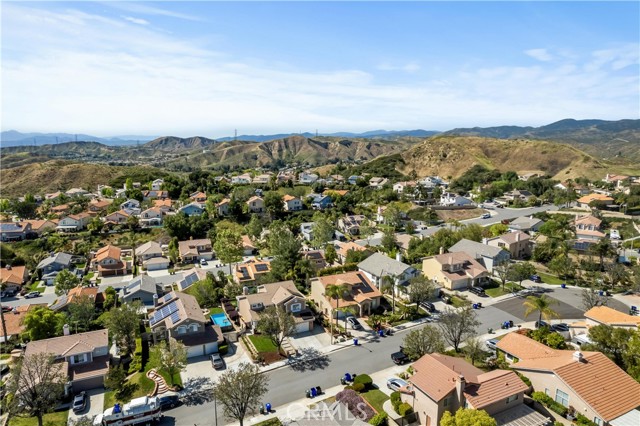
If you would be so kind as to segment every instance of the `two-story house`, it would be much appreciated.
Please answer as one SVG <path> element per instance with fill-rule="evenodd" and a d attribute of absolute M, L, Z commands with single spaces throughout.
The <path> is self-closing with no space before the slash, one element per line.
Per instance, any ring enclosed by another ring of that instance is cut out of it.
<path fill-rule="evenodd" d="M 105 329 L 69 335 L 69 326 L 64 327 L 64 336 L 28 342 L 25 351 L 25 357 L 40 353 L 52 354 L 60 364 L 60 368 L 68 375 L 73 393 L 104 387 L 104 379 L 109 369 L 109 347 L 108 330 Z"/>
<path fill-rule="evenodd" d="M 474 203 L 469 199 L 454 193 L 444 192 L 440 198 L 440 205 L 445 206 L 462 206 L 471 205 Z"/>
<path fill-rule="evenodd" d="M 71 198 L 80 197 L 90 196 L 91 194 L 86 190 L 82 188 L 71 188 L 65 192 L 65 196 L 66 195 Z"/>
<path fill-rule="evenodd" d="M 177 212 L 183 213 L 188 216 L 200 216 L 204 213 L 205 209 L 205 205 L 196 202 L 192 202 L 179 208 Z"/>
<path fill-rule="evenodd" d="M 236 185 L 241 185 L 248 184 L 252 183 L 252 177 L 250 174 L 246 173 L 245 174 L 234 176 L 231 179 L 231 184 Z"/>
<path fill-rule="evenodd" d="M 403 182 L 398 182 L 393 185 L 393 191 L 399 194 L 406 194 L 413 193 L 416 187 L 416 182 L 414 181 L 401 181 Z"/>
<path fill-rule="evenodd" d="M 452 253 L 462 252 L 476 260 L 486 268 L 489 273 L 493 273 L 496 266 L 509 262 L 511 256 L 510 252 L 499 247 L 481 243 L 466 239 L 463 239 L 449 248 L 449 252 Z"/>
<path fill-rule="evenodd" d="M 216 204 L 216 207 L 217 215 L 221 217 L 227 216 L 229 214 L 230 202 L 231 201 L 229 198 L 225 198 L 220 201 L 220 202 Z"/>
<path fill-rule="evenodd" d="M 2 222 L 0 225 L 0 241 L 4 242 L 19 241 L 25 240 L 31 232 L 31 225 L 27 223 L 6 222 Z"/>
<path fill-rule="evenodd" d="M 106 224 L 113 224 L 115 225 L 126 224 L 129 219 L 133 215 L 128 212 L 124 210 L 120 210 L 107 215 L 103 219 Z"/>
<path fill-rule="evenodd" d="M 259 278 L 264 276 L 271 271 L 271 266 L 269 261 L 264 261 L 252 260 L 235 266 L 235 271 L 234 278 L 237 283 L 246 286 L 255 285 Z"/>
<path fill-rule="evenodd" d="M 266 174 L 261 174 L 257 176 L 256 176 L 252 179 L 252 183 L 255 185 L 268 185 L 273 175 L 268 173 L 264 173 Z"/>
<path fill-rule="evenodd" d="M 207 194 L 201 191 L 196 191 L 198 192 L 191 193 L 189 199 L 194 202 L 196 202 L 201 204 L 205 204 L 207 200 Z"/>
<path fill-rule="evenodd" d="M 31 226 L 31 232 L 36 234 L 38 236 L 42 236 L 45 232 L 54 231 L 57 225 L 57 221 L 51 220 L 25 220 L 21 223 L 28 224 Z"/>
<path fill-rule="evenodd" d="M 203 260 L 207 261 L 213 259 L 214 257 L 211 240 L 209 239 L 190 239 L 192 240 L 179 241 L 178 245 L 180 261 L 183 263 L 194 263 Z"/>
<path fill-rule="evenodd" d="M 164 184 L 164 180 L 162 179 L 155 179 L 155 180 L 151 182 L 151 190 L 156 191 L 158 191 L 162 189 L 162 185 Z"/>
<path fill-rule="evenodd" d="M 261 197 L 257 196 L 252 196 L 252 197 L 248 199 L 246 203 L 248 207 L 250 213 L 261 213 L 265 211 L 265 208 L 264 201 Z"/>
<path fill-rule="evenodd" d="M 360 232 L 360 226 L 367 220 L 366 216 L 362 215 L 347 215 L 338 219 L 338 228 L 346 234 L 351 235 L 358 235 Z"/>
<path fill-rule="evenodd" d="M 384 285 L 383 279 L 386 277 L 393 280 L 396 293 L 396 296 L 401 291 L 401 287 L 408 285 L 409 280 L 420 275 L 420 271 L 409 265 L 402 262 L 399 258 L 393 259 L 382 253 L 376 252 L 358 264 L 358 270 L 364 273 L 371 282 L 379 289 Z"/>
<path fill-rule="evenodd" d="M 298 176 L 297 180 L 299 184 L 304 185 L 310 185 L 314 183 L 318 180 L 319 176 L 315 173 L 301 172 Z"/>
<path fill-rule="evenodd" d="M 194 296 L 185 293 L 173 291 L 158 299 L 154 310 L 148 314 L 149 323 L 154 341 L 166 340 L 170 337 L 182 342 L 186 346 L 188 358 L 206 355 L 218 352 L 219 344 L 225 341 L 219 325 L 210 325 Z"/>
<path fill-rule="evenodd" d="M 29 272 L 25 265 L 19 266 L 15 266 L 7 265 L 3 268 L 0 268 L 0 282 L 3 289 L 12 292 L 16 292 L 20 290 L 23 285 L 29 278 Z"/>
<path fill-rule="evenodd" d="M 400 389 L 401 400 L 412 406 L 420 425 L 437 426 L 446 410 L 453 414 L 460 408 L 484 410 L 501 424 L 516 424 L 500 421 L 500 419 L 518 418 L 518 424 L 534 426 L 547 426 L 551 420 L 523 404 L 524 392 L 529 388 L 514 372 L 507 370 L 496 370 L 485 372 L 468 363 L 466 360 L 437 353 L 431 353 L 423 356 L 413 364 L 413 373 L 408 380 L 409 385 Z"/>
<path fill-rule="evenodd" d="M 319 250 L 308 250 L 303 252 L 303 258 L 309 260 L 311 264 L 316 270 L 320 270 L 327 267 L 327 263 L 325 259 L 323 251 Z"/>
<path fill-rule="evenodd" d="M 162 225 L 163 219 L 163 213 L 161 209 L 156 207 L 152 207 L 141 212 L 139 221 L 142 226 L 158 226 Z"/>
<path fill-rule="evenodd" d="M 62 252 L 52 253 L 48 257 L 44 259 L 36 266 L 36 270 L 41 271 L 41 278 L 45 283 L 47 285 L 53 285 L 56 277 L 59 272 L 63 270 L 68 270 L 72 268 L 72 262 L 73 256 L 70 254 Z"/>
<path fill-rule="evenodd" d="M 594 352 L 567 350 L 556 350 L 518 333 L 508 333 L 497 344 L 498 351 L 503 352 L 507 361 L 511 362 L 511 368 L 529 379 L 535 391 L 544 392 L 556 402 L 576 413 L 582 414 L 597 425 L 632 424 L 630 423 L 617 423 L 616 420 L 631 413 L 632 417 L 640 405 L 640 384 L 631 377 L 601 352 Z M 636 422 L 638 417 L 636 412 Z"/>
<path fill-rule="evenodd" d="M 127 210 L 140 209 L 140 203 L 138 200 L 134 199 L 129 199 L 124 202 L 120 204 L 120 209 L 123 210 Z"/>
<path fill-rule="evenodd" d="M 604 205 L 611 204 L 615 201 L 611 196 L 603 194 L 597 193 L 592 193 L 583 196 L 576 201 L 578 207 L 587 210 L 591 210 L 593 205 Z"/>
<path fill-rule="evenodd" d="M 60 219 L 60 220 L 56 229 L 61 232 L 75 232 L 80 231 L 85 229 L 92 219 L 92 217 L 89 213 L 83 212 L 82 213 L 69 215 Z"/>
<path fill-rule="evenodd" d="M 305 222 L 300 224 L 300 230 L 301 234 L 306 241 L 311 241 L 313 238 L 313 228 L 316 224 L 313 222 Z"/>
<path fill-rule="evenodd" d="M 94 271 L 97 271 L 100 277 L 124 275 L 131 273 L 132 266 L 132 262 L 123 259 L 122 250 L 118 247 L 109 245 L 100 249 L 96 252 L 92 262 Z"/>
<path fill-rule="evenodd" d="M 147 308 L 153 308 L 155 300 L 164 293 L 161 285 L 157 284 L 155 279 L 144 273 L 135 277 L 122 288 L 119 298 L 123 303 L 132 303 L 138 301 Z"/>
<path fill-rule="evenodd" d="M 445 253 L 428 257 L 423 260 L 423 274 L 448 290 L 464 290 L 473 286 L 482 286 L 489 278 L 489 274 L 486 268 L 472 257 L 464 252 L 456 252 L 452 253 Z"/>
<path fill-rule="evenodd" d="M 311 297 L 320 312 L 327 318 L 344 318 L 347 310 L 358 316 L 364 316 L 369 315 L 379 306 L 382 298 L 382 294 L 371 282 L 368 278 L 365 273 L 358 271 L 353 271 L 340 274 L 330 275 L 313 278 L 311 281 Z M 344 293 L 339 300 L 326 295 L 327 287 L 332 285 L 344 286 Z"/>
<path fill-rule="evenodd" d="M 381 189 L 390 181 L 386 178 L 382 177 L 373 177 L 369 179 L 369 186 L 375 189 Z"/>
<path fill-rule="evenodd" d="M 522 217 L 518 217 L 508 224 L 508 229 L 515 231 L 520 231 L 525 232 L 530 234 L 538 231 L 541 226 L 545 223 L 543 220 L 535 218 L 532 216 L 526 216 Z"/>
<path fill-rule="evenodd" d="M 164 199 L 160 200 L 156 199 L 157 200 L 153 200 L 152 206 L 161 210 L 163 214 L 166 214 L 173 210 L 173 203 L 171 199 Z"/>
<path fill-rule="evenodd" d="M 142 192 L 144 201 L 145 200 L 162 199 L 170 198 L 169 197 L 168 191 L 164 190 L 146 190 Z"/>
<path fill-rule="evenodd" d="M 484 244 L 506 250 L 509 252 L 512 259 L 524 259 L 531 256 L 531 236 L 521 231 L 512 231 L 496 237 L 483 240 Z"/>
<path fill-rule="evenodd" d="M 310 199 L 312 209 L 319 210 L 323 210 L 332 206 L 332 199 L 330 196 L 321 194 L 311 194 L 307 197 Z"/>
<path fill-rule="evenodd" d="M 99 214 L 107 210 L 107 209 L 113 202 L 113 200 L 109 199 L 93 199 L 88 205 L 88 211 L 92 213 Z"/>
<path fill-rule="evenodd" d="M 283 207 L 285 211 L 297 211 L 302 210 L 303 206 L 302 201 L 297 197 L 288 194 L 283 196 Z"/>
<path fill-rule="evenodd" d="M 257 292 L 253 294 L 244 294 L 236 297 L 238 304 L 238 311 L 242 322 L 246 330 L 255 330 L 261 314 L 265 309 L 274 306 L 281 308 L 293 315 L 295 322 L 296 332 L 305 332 L 313 330 L 314 317 L 311 311 L 306 307 L 306 300 L 303 294 L 298 291 L 293 281 L 285 281 L 283 282 L 271 283 L 263 285 L 257 286 Z"/>
<path fill-rule="evenodd" d="M 158 242 L 154 241 L 150 241 L 137 247 L 134 252 L 136 257 L 136 261 L 140 264 L 150 259 L 164 256 L 161 246 Z"/>
<path fill-rule="evenodd" d="M 588 250 L 592 244 L 596 244 L 600 240 L 606 236 L 601 230 L 602 221 L 596 217 L 591 215 L 586 215 L 582 216 L 576 216 L 575 220 L 571 223 L 576 235 L 576 239 L 574 242 L 574 248 L 578 250 Z"/>

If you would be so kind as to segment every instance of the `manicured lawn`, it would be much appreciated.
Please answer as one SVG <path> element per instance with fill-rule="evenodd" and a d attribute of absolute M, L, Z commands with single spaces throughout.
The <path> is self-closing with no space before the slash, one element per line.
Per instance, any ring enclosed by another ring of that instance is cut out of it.
<path fill-rule="evenodd" d="M 470 304 L 470 302 L 457 296 L 453 295 L 452 297 L 451 295 L 451 304 L 456 308 L 465 306 Z"/>
<path fill-rule="evenodd" d="M 250 335 L 249 338 L 253 344 L 255 348 L 259 353 L 270 352 L 276 352 L 279 350 L 267 336 L 257 335 Z"/>
<path fill-rule="evenodd" d="M 517 283 L 508 282 L 505 284 L 505 288 L 503 291 L 501 284 L 496 287 L 489 288 L 485 288 L 485 292 L 488 296 L 492 297 L 496 297 L 512 293 L 514 289 L 519 292 L 520 288 Z"/>
<path fill-rule="evenodd" d="M 145 373 L 139 372 L 134 374 L 129 381 L 129 383 L 136 383 L 136 390 L 132 393 L 131 397 L 124 400 L 120 400 L 116 401 L 115 395 L 114 391 L 110 390 L 105 393 L 103 405 L 104 409 L 111 407 L 117 402 L 124 403 L 129 402 L 131 399 L 147 395 L 148 394 L 153 391 L 155 384 L 153 381 L 146 377 Z"/>
<path fill-rule="evenodd" d="M 182 386 L 182 379 L 180 373 L 175 374 L 173 377 L 173 381 L 169 379 L 171 378 L 169 376 L 164 370 L 160 370 L 160 374 L 165 380 L 170 387 L 173 382 L 173 385 L 177 385 Z"/>
<path fill-rule="evenodd" d="M 568 281 L 564 280 L 552 275 L 543 272 L 539 272 L 537 273 L 541 278 L 543 283 L 555 285 L 559 285 Z"/>
<path fill-rule="evenodd" d="M 224 310 L 220 307 L 214 307 L 209 309 L 209 315 L 217 314 L 220 313 L 224 313 Z"/>
<path fill-rule="evenodd" d="M 55 412 L 47 414 L 43 417 L 43 422 L 44 426 L 55 426 L 66 425 L 69 413 L 67 409 L 66 411 Z M 34 426 L 38 425 L 37 417 L 14 417 L 9 421 L 9 426 Z"/>
<path fill-rule="evenodd" d="M 257 423 L 253 426 L 282 426 L 282 424 L 278 418 L 271 418 L 273 419 L 269 419 L 262 422 Z"/>
<path fill-rule="evenodd" d="M 362 397 L 379 413 L 384 412 L 382 407 L 384 402 L 390 398 L 386 394 L 378 389 L 373 389 L 361 394 Z"/>

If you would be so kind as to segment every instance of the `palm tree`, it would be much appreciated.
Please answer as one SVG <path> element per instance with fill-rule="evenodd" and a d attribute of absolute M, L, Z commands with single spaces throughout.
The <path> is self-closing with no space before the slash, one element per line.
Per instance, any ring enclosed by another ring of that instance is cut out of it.
<path fill-rule="evenodd" d="M 537 311 L 539 315 L 538 324 L 540 323 L 543 318 L 547 321 L 550 321 L 551 318 L 556 318 L 559 316 L 558 313 L 551 308 L 551 305 L 557 303 L 554 299 L 550 299 L 545 295 L 539 297 L 533 296 L 529 296 L 523 303 L 526 309 L 525 312 L 525 317 L 528 317 L 532 313 Z"/>
<path fill-rule="evenodd" d="M 346 285 L 333 284 L 326 287 L 325 294 L 326 296 L 336 300 L 336 310 L 335 308 L 336 316 L 336 327 L 337 329 L 338 323 L 339 300 L 344 299 L 345 294 L 348 289 Z M 332 338 L 331 339 L 333 345 L 333 322 L 331 321 L 332 328 L 331 333 Z"/>
<path fill-rule="evenodd" d="M 612 257 L 617 254 L 616 250 L 611 244 L 610 238 L 602 238 L 595 244 L 591 245 L 590 249 L 593 253 L 599 257 L 600 265 L 600 271 L 604 271 L 604 261 L 605 257 Z"/>
<path fill-rule="evenodd" d="M 393 274 L 382 275 L 382 286 L 384 290 L 389 291 L 392 297 L 392 313 L 395 314 L 395 289 L 397 282 L 397 276 Z"/>

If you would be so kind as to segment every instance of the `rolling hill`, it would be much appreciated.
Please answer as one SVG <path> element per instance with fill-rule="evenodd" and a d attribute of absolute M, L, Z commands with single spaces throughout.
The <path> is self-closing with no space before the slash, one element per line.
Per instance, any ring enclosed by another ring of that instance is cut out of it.
<path fill-rule="evenodd" d="M 414 170 L 418 176 L 437 175 L 456 178 L 476 164 L 502 171 L 512 170 L 522 174 L 529 172 L 541 172 L 560 180 L 582 176 L 592 179 L 601 179 L 605 174 L 614 172 L 621 173 L 640 174 L 640 165 L 630 168 L 612 164 L 596 158 L 570 145 L 546 141 L 519 139 L 502 139 L 471 136 L 437 135 L 405 151 L 402 156 L 405 163 L 400 171 L 407 175 Z"/>

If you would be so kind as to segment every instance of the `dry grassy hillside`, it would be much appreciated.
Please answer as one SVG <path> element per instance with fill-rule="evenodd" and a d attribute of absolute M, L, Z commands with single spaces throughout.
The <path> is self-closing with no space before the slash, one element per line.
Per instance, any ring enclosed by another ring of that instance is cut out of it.
<path fill-rule="evenodd" d="M 502 171 L 513 170 L 521 173 L 541 171 L 561 180 L 582 176 L 593 179 L 600 179 L 609 171 L 629 172 L 628 168 L 620 171 L 619 167 L 611 166 L 569 145 L 543 141 L 521 140 L 509 140 L 468 136 L 437 136 L 426 140 L 403 153 L 406 164 L 402 171 L 405 175 L 415 170 L 418 176 L 435 175 L 457 177 L 476 164 Z"/>

